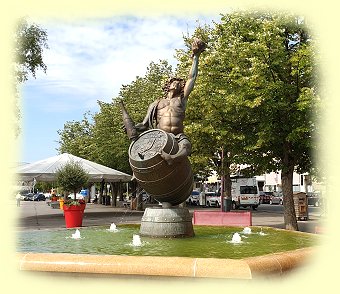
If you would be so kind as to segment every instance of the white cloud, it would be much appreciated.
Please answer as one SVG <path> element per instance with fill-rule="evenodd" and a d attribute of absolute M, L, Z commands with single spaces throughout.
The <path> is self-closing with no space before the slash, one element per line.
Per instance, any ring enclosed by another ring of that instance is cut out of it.
<path fill-rule="evenodd" d="M 183 46 L 182 34 L 186 32 L 189 25 L 193 31 L 195 23 L 194 19 L 187 23 L 179 19 L 167 17 L 142 19 L 133 17 L 117 18 L 85 22 L 65 23 L 49 23 L 42 27 L 47 28 L 49 48 L 45 54 L 44 60 L 47 66 L 47 74 L 39 73 L 36 80 L 32 80 L 25 85 L 25 93 L 36 92 L 43 93 L 45 101 L 41 106 L 50 111 L 63 111 L 67 109 L 95 109 L 97 100 L 109 101 L 117 96 L 122 84 L 128 84 L 134 80 L 137 75 L 144 75 L 147 67 L 151 61 L 156 62 L 160 59 L 166 59 L 174 65 L 175 61 L 173 57 L 175 50 Z M 36 99 L 35 95 L 27 95 L 27 99 Z"/>

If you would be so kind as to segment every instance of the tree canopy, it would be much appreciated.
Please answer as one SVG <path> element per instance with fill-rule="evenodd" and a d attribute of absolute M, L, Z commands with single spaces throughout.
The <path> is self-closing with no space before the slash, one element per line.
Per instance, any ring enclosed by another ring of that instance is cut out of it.
<path fill-rule="evenodd" d="M 14 70 L 15 86 L 14 84 L 16 102 L 17 102 L 19 96 L 18 85 L 25 82 L 28 80 L 30 73 L 35 79 L 37 70 L 42 69 L 46 74 L 47 67 L 43 60 L 43 50 L 48 48 L 47 40 L 48 40 L 47 32 L 35 24 L 30 24 L 24 17 L 18 21 L 14 36 Z M 16 118 L 20 119 L 20 110 L 17 103 L 15 103 Z M 16 135 L 19 135 L 20 129 L 17 120 L 15 124 Z"/>
<path fill-rule="evenodd" d="M 63 188 L 64 191 L 70 191 L 74 193 L 74 200 L 76 200 L 76 194 L 80 189 L 86 185 L 89 179 L 89 176 L 85 169 L 82 166 L 80 162 L 78 162 L 70 161 L 56 171 L 56 180 L 59 186 Z"/>
<path fill-rule="evenodd" d="M 15 59 L 15 74 L 17 82 L 21 83 L 27 81 L 29 74 L 31 74 L 35 79 L 37 70 L 41 69 L 46 73 L 47 67 L 43 60 L 43 50 L 48 49 L 48 45 L 47 41 L 48 39 L 47 32 L 41 28 L 36 24 L 29 24 L 27 20 L 23 18 L 18 21 L 14 39 Z"/>
<path fill-rule="evenodd" d="M 233 164 L 247 164 L 249 174 L 261 174 L 267 171 L 282 170 L 282 182 L 286 204 L 287 227 L 296 228 L 296 221 L 293 216 L 292 183 L 293 172 L 310 172 L 315 165 L 314 155 L 317 147 L 315 138 L 318 132 L 318 120 L 320 99 L 318 95 L 314 42 L 305 26 L 302 18 L 293 15 L 253 12 L 239 12 L 223 15 L 220 22 L 208 31 L 210 43 L 206 53 L 202 58 L 199 77 L 188 110 L 187 133 L 199 147 L 194 148 L 199 158 L 203 152 L 213 162 L 217 150 L 224 151 L 225 159 L 224 169 L 228 169 Z"/>
<path fill-rule="evenodd" d="M 312 152 L 316 147 L 314 138 L 317 131 L 317 121 L 319 98 L 317 94 L 316 74 L 313 42 L 304 26 L 302 19 L 289 15 L 239 12 L 222 16 L 221 21 L 207 31 L 209 43 L 207 51 L 202 55 L 199 76 L 188 105 L 186 131 L 195 142 L 200 141 L 199 156 L 203 150 L 213 158 L 216 151 L 223 148 L 236 164 L 251 164 L 253 172 L 261 173 L 274 170 L 285 169 L 284 158 L 283 140 L 294 146 L 289 155 L 294 158 L 293 165 L 299 173 L 309 171 L 313 164 Z M 219 148 L 210 148 L 215 145 Z"/>

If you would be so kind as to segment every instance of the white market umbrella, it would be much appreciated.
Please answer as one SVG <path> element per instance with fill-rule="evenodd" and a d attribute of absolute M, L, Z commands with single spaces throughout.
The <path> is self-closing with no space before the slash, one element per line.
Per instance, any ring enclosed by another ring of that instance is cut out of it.
<path fill-rule="evenodd" d="M 100 182 L 103 180 L 106 182 L 116 182 L 120 181 L 125 182 L 132 180 L 132 176 L 116 170 L 94 162 L 73 155 L 66 153 L 62 154 L 28 164 L 17 167 L 16 173 L 20 180 L 27 181 L 34 181 L 32 180 L 40 181 L 51 182 L 55 181 L 56 171 L 70 161 L 79 162 L 82 166 L 88 173 L 90 182 Z"/>

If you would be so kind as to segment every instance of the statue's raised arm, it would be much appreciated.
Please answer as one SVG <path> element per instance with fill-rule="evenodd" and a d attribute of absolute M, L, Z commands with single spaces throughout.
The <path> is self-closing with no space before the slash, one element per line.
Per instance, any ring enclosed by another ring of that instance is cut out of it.
<path fill-rule="evenodd" d="M 186 100 L 191 92 L 194 86 L 196 78 L 198 73 L 198 69 L 199 55 L 205 50 L 206 46 L 206 45 L 202 40 L 195 38 L 194 37 L 192 44 L 192 64 L 191 68 L 189 72 L 188 79 L 186 82 L 184 89 L 184 99 Z"/>

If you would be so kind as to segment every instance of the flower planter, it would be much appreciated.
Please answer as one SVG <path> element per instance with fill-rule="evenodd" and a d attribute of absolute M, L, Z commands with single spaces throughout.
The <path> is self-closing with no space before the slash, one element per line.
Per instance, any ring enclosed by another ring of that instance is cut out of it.
<path fill-rule="evenodd" d="M 81 227 L 82 225 L 83 216 L 86 204 L 82 204 L 78 205 L 70 205 L 72 206 L 63 205 L 64 215 L 65 219 L 66 227 L 67 228 Z"/>

